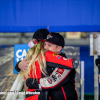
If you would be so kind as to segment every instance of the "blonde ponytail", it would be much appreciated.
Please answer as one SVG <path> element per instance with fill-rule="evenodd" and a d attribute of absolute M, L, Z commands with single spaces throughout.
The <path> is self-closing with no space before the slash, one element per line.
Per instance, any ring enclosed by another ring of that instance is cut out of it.
<path fill-rule="evenodd" d="M 33 73 L 33 78 L 35 74 L 36 77 L 37 75 L 36 74 L 36 70 L 35 61 L 38 60 L 40 67 L 42 73 L 46 76 L 47 75 L 46 68 L 46 62 L 44 54 L 45 50 L 44 49 L 44 45 L 42 41 L 39 42 L 32 47 L 32 48 L 28 50 L 26 57 L 28 61 L 30 61 L 29 65 L 28 66 L 28 70 L 27 70 L 24 72 L 21 71 L 20 74 L 21 72 L 22 77 L 24 77 L 28 78 L 30 74 L 31 68 L 32 65 Z"/>

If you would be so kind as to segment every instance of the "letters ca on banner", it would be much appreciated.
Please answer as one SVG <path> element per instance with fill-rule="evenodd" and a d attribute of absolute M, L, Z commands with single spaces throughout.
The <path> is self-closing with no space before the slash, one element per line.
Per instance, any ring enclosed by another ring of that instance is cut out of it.
<path fill-rule="evenodd" d="M 29 49 L 31 48 L 27 45 L 29 44 L 21 44 L 17 45 L 14 45 L 14 73 L 19 73 L 15 70 L 15 66 L 18 61 L 23 60 L 26 56 L 28 49 Z"/>

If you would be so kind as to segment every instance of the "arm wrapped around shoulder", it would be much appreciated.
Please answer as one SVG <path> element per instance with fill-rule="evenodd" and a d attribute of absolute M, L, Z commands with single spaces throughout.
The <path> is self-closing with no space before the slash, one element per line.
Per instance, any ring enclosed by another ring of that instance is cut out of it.
<path fill-rule="evenodd" d="M 71 59 L 63 57 L 60 55 L 55 54 L 54 52 L 48 51 L 46 53 L 45 51 L 46 64 L 47 66 L 52 67 L 62 68 L 67 69 L 76 69 L 78 66 L 78 60 L 74 58 L 75 59 Z"/>
<path fill-rule="evenodd" d="M 32 78 L 28 78 L 26 81 L 26 86 L 30 89 L 39 89 L 39 83 L 37 79 Z"/>

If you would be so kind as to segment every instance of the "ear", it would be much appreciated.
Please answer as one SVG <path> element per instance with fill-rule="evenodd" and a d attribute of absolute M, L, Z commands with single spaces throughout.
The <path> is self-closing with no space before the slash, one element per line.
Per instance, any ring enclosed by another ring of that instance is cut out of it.
<path fill-rule="evenodd" d="M 62 48 L 63 47 L 59 46 L 57 48 L 58 52 L 61 52 Z"/>

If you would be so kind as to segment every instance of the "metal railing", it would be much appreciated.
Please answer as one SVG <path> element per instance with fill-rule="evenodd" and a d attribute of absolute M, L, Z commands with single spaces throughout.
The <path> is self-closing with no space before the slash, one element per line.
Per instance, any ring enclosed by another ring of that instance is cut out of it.
<path fill-rule="evenodd" d="M 25 94 L 19 94 L 18 92 L 22 89 L 23 85 L 23 81 L 24 82 L 20 74 L 19 73 L 13 84 L 11 88 L 9 94 L 8 92 L 7 96 L 5 100 L 24 100 L 25 96 Z M 10 92 L 11 92 L 11 93 L 10 94 Z"/>

